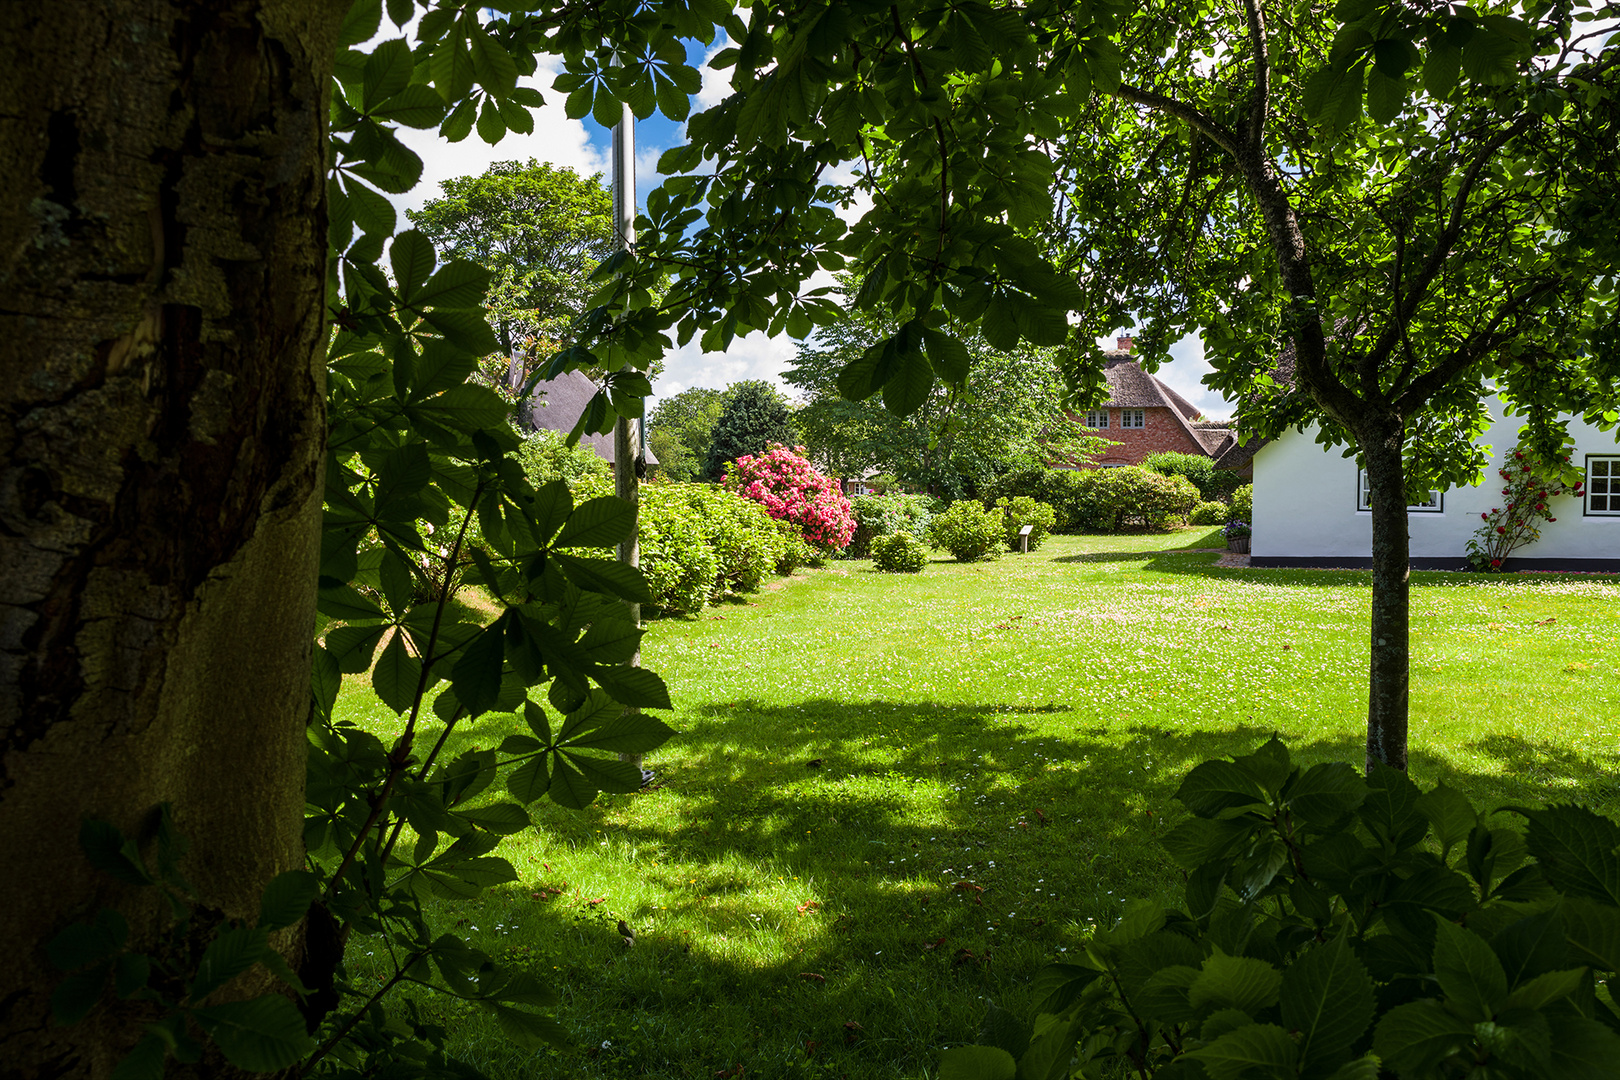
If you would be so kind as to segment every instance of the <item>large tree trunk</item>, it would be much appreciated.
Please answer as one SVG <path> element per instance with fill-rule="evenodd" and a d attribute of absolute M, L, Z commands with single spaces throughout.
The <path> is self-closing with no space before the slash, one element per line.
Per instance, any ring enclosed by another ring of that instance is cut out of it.
<path fill-rule="evenodd" d="M 57 979 L 40 946 L 65 924 L 112 905 L 128 916 L 136 942 L 150 941 L 165 921 L 153 891 L 120 886 L 87 865 L 76 843 L 82 820 L 96 816 L 138 835 L 165 801 L 192 847 L 183 865 L 207 920 L 253 917 L 266 880 L 302 863 L 301 820 L 324 418 L 322 364 L 326 236 L 324 161 L 326 98 L 336 35 L 348 0 L 64 0 L 0 4 L 0 340 L 0 829 L 6 860 L 0 887 L 0 938 L 9 946 L 0 973 L 0 1076 L 104 1076 L 140 1034 L 134 1017 L 105 1007 L 72 1031 L 51 1025 L 48 998 Z"/>
<path fill-rule="evenodd" d="M 1409 601 L 1410 548 L 1403 462 L 1404 426 L 1398 419 L 1369 426 L 1357 436 L 1367 469 L 1372 519 L 1372 597 L 1366 767 L 1370 774 L 1376 760 L 1405 771 L 1407 765 L 1410 606 Z"/>

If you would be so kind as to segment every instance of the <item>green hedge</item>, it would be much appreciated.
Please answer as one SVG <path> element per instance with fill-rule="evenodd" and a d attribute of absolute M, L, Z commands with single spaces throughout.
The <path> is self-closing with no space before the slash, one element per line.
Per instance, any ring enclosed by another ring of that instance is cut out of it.
<path fill-rule="evenodd" d="M 924 537 L 929 522 L 938 508 L 938 501 L 927 495 L 894 493 L 890 494 L 858 496 L 850 501 L 856 522 L 856 531 L 843 553 L 846 557 L 863 558 L 870 554 L 870 544 L 874 539 L 904 531 L 920 539 Z"/>
<path fill-rule="evenodd" d="M 988 485 L 982 497 L 990 505 L 1004 498 L 1028 497 L 1052 506 L 1056 514 L 1055 531 L 1110 533 L 1141 529 L 1159 529 L 1182 522 L 1199 501 L 1197 487 L 1183 477 L 1167 476 L 1139 467 L 1088 470 L 1026 469 L 1007 474 Z"/>

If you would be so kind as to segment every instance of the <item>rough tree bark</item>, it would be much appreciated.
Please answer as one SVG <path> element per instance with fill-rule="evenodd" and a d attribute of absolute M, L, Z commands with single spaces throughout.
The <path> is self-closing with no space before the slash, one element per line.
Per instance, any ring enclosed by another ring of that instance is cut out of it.
<path fill-rule="evenodd" d="M 66 0 L 0 4 L 0 359 L 0 828 L 6 859 L 0 886 L 0 937 L 9 947 L 0 975 L 0 1076 L 104 1076 L 139 1034 L 138 1017 L 103 1009 L 71 1032 L 51 1025 L 48 998 L 57 978 L 41 947 L 64 924 L 110 904 L 126 913 L 136 939 L 150 939 L 163 920 L 151 894 L 116 885 L 87 866 L 76 841 L 82 819 L 96 816 L 138 835 L 164 801 L 192 846 L 184 867 L 208 918 L 252 918 L 265 881 L 303 861 L 300 834 L 323 432 L 324 160 L 327 85 L 346 0 Z"/>
<path fill-rule="evenodd" d="M 1376 760 L 1403 771 L 1407 768 L 1410 608 L 1410 542 L 1403 456 L 1405 429 L 1399 418 L 1385 416 L 1356 430 L 1357 443 L 1364 455 L 1371 501 L 1372 535 L 1372 571 L 1369 700 L 1365 768 L 1370 775 Z"/>

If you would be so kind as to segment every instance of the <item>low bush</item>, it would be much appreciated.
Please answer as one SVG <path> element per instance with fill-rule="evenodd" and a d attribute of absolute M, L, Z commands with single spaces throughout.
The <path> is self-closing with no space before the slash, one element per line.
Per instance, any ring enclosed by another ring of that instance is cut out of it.
<path fill-rule="evenodd" d="M 1620 1020 L 1613 991 L 1620 955 L 1620 824 L 1580 806 L 1502 809 L 1527 823 L 1523 832 L 1476 811 L 1465 796 L 1443 784 L 1423 793 L 1404 772 L 1378 765 L 1366 780 L 1348 763 L 1295 767 L 1285 747 L 1274 738 L 1249 756 L 1202 763 L 1187 775 L 1175 796 L 1193 816 L 1163 836 L 1164 848 L 1186 875 L 1184 911 L 1137 899 L 1111 927 L 1092 932 L 1082 948 L 1035 975 L 1033 1024 L 994 1007 L 981 1035 L 992 1044 L 947 1051 L 939 1074 L 955 1077 L 1317 1077 L 1339 1080 L 1471 1077 L 1534 1078 L 1613 1077 L 1620 1071 Z"/>
<path fill-rule="evenodd" d="M 925 545 L 909 532 L 902 531 L 872 539 L 870 550 L 876 569 L 887 572 L 920 572 L 929 560 Z"/>
<path fill-rule="evenodd" d="M 1025 525 L 1032 526 L 1028 539 L 1028 551 L 1035 551 L 1044 542 L 1056 520 L 1056 513 L 1052 506 L 1026 496 L 996 499 L 995 508 L 1001 512 L 1004 525 L 1004 541 L 1010 550 L 1017 550 L 1019 546 L 1019 532 Z"/>
<path fill-rule="evenodd" d="M 695 613 L 727 592 L 752 592 L 772 573 L 808 548 L 801 539 L 797 550 L 778 522 L 773 521 L 757 503 L 702 483 L 643 484 L 640 494 L 641 567 L 654 598 L 652 606 L 674 613 Z"/>
<path fill-rule="evenodd" d="M 1196 487 L 1182 476 L 1165 476 L 1137 466 L 1095 470 L 1082 502 L 1080 525 L 1088 531 L 1114 533 L 1135 529 L 1159 529 L 1182 523 L 1199 500 Z"/>
<path fill-rule="evenodd" d="M 967 562 L 998 557 L 1002 553 L 1004 532 L 1002 510 L 988 510 L 976 500 L 963 500 L 953 504 L 943 512 L 933 518 L 928 527 L 928 540 L 933 547 L 947 551 L 958 561 Z"/>
<path fill-rule="evenodd" d="M 546 429 L 528 434 L 518 450 L 517 459 L 528 479 L 537 487 L 549 482 L 560 479 L 567 483 L 571 490 L 577 490 L 577 482 L 586 477 L 607 481 L 611 495 L 611 470 L 607 462 L 597 454 L 593 448 L 584 442 L 569 447 L 563 434 Z"/>
<path fill-rule="evenodd" d="M 1055 514 L 1054 532 L 1080 531 L 1083 527 L 1081 522 L 1087 492 L 1094 481 L 1095 470 L 1058 469 L 1037 467 L 1014 470 L 996 478 L 981 489 L 980 498 L 989 506 L 1004 498 L 1028 497 L 1052 506 Z"/>
<path fill-rule="evenodd" d="M 926 528 L 937 506 L 936 501 L 927 495 L 890 494 L 860 496 L 850 501 L 856 525 L 850 543 L 843 553 L 852 557 L 864 557 L 870 553 L 870 544 L 873 539 L 905 531 L 920 539 L 926 535 Z"/>
<path fill-rule="evenodd" d="M 1233 491 L 1231 499 L 1228 505 L 1227 515 L 1228 519 L 1234 519 L 1252 523 L 1253 517 L 1253 484 L 1244 484 Z"/>
<path fill-rule="evenodd" d="M 1221 525 L 1227 520 L 1230 514 L 1230 510 L 1226 503 L 1215 501 L 1204 501 L 1197 504 L 1187 518 L 1190 525 L 1203 526 Z"/>

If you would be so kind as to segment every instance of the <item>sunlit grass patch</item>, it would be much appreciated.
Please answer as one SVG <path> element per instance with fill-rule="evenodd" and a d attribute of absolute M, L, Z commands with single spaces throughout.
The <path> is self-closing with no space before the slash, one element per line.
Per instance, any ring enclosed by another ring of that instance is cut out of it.
<path fill-rule="evenodd" d="M 972 1040 L 988 1002 L 1023 1008 L 1029 976 L 1134 895 L 1172 895 L 1180 883 L 1154 839 L 1180 818 L 1172 793 L 1192 764 L 1282 734 L 1301 762 L 1362 759 L 1369 589 L 1365 572 L 1215 569 L 1218 532 L 1195 530 L 1146 537 L 1053 537 L 1041 551 L 978 564 L 932 563 L 919 575 L 881 575 L 862 562 L 840 563 L 691 621 L 653 623 L 643 657 L 671 683 L 678 736 L 651 759 L 660 786 L 638 795 L 604 797 L 582 813 L 538 805 L 539 828 L 507 842 L 522 881 L 469 903 L 438 903 L 432 917 L 564 989 L 561 1017 L 581 1047 L 565 1053 L 519 1054 L 478 1018 L 437 1001 L 463 1054 L 501 1078 L 558 1075 L 708 1077 L 742 1064 L 749 1075 L 923 1076 L 944 1045 Z M 1620 590 L 1612 579 L 1499 578 L 1417 573 L 1413 579 L 1412 768 L 1425 784 L 1443 778 L 1484 804 L 1575 798 L 1614 811 L 1620 701 Z M 466 745 L 495 746 L 517 721 L 489 716 L 461 737 Z M 379 730 L 392 717 L 364 694 L 344 698 L 348 717 Z M 615 927 L 622 918 L 637 932 L 629 949 Z"/>

